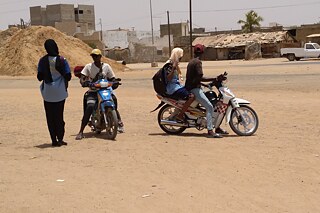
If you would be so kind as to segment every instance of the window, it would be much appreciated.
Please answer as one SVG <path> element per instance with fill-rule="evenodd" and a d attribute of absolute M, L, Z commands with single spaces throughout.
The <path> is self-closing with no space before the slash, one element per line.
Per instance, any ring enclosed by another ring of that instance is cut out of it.
<path fill-rule="evenodd" d="M 79 14 L 83 14 L 83 10 L 81 10 L 75 9 L 75 13 L 76 15 Z"/>
<path fill-rule="evenodd" d="M 311 44 L 306 44 L 306 49 L 314 49 L 313 45 Z"/>

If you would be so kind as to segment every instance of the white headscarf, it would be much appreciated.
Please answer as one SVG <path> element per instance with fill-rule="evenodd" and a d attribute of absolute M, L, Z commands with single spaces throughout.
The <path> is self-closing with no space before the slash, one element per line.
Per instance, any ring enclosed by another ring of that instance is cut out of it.
<path fill-rule="evenodd" d="M 183 49 L 179 48 L 175 48 L 171 51 L 171 55 L 169 59 L 166 63 L 172 63 L 174 67 L 177 71 L 179 76 L 179 78 L 182 82 L 183 79 L 181 75 L 182 74 L 179 65 L 178 67 L 179 63 L 179 59 L 183 57 Z"/>
<path fill-rule="evenodd" d="M 179 48 L 175 48 L 171 51 L 171 55 L 169 59 L 172 63 L 177 63 L 178 65 L 179 61 L 179 58 L 182 58 L 183 56 L 183 49 Z"/>

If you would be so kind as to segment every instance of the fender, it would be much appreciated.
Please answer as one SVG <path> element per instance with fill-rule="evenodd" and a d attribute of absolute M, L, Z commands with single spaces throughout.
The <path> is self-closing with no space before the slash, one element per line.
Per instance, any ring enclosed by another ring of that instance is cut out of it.
<path fill-rule="evenodd" d="M 110 108 L 115 109 L 115 105 L 113 101 L 114 100 L 107 100 L 109 101 L 104 101 L 100 103 L 100 107 L 102 108 L 100 108 L 102 112 L 105 112 L 105 108 Z"/>
<path fill-rule="evenodd" d="M 238 98 L 234 98 L 230 100 L 230 104 L 227 109 L 226 112 L 225 119 L 226 123 L 229 123 L 231 118 L 231 113 L 233 108 L 237 108 L 241 106 L 239 105 L 246 104 L 250 104 L 250 102 L 244 99 Z"/>

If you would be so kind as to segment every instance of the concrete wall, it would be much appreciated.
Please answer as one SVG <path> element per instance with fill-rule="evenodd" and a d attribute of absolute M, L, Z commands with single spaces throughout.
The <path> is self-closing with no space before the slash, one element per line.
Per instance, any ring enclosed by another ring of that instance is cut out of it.
<path fill-rule="evenodd" d="M 170 34 L 174 36 L 172 37 L 187 36 L 189 35 L 189 27 L 188 23 L 173 23 L 175 24 L 170 24 Z M 168 35 L 168 25 L 166 24 L 164 25 L 160 25 L 160 37 L 162 37 L 166 35 Z"/>
<path fill-rule="evenodd" d="M 103 41 L 105 44 L 107 48 L 118 48 L 116 47 L 122 48 L 120 49 L 128 48 L 129 44 L 128 37 L 128 31 L 124 30 L 113 30 L 111 31 L 104 31 L 103 34 Z"/>
<path fill-rule="evenodd" d="M 71 4 L 59 4 L 55 5 L 47 5 L 46 10 L 46 25 L 55 27 L 55 23 L 58 22 L 66 22 L 75 21 L 74 10 L 74 6 Z"/>
<path fill-rule="evenodd" d="M 42 10 L 41 6 L 36 6 L 34 7 L 30 7 L 29 9 L 30 13 L 30 17 L 31 25 L 41 25 L 43 24 L 42 20 L 43 20 L 42 14 Z"/>
<path fill-rule="evenodd" d="M 77 27 L 77 23 L 74 21 L 69 21 L 67 22 L 56 22 L 55 24 L 55 28 L 64 33 L 70 36 L 73 36 L 76 31 Z"/>
<path fill-rule="evenodd" d="M 90 35 L 83 33 L 76 33 L 75 32 L 74 37 L 78 38 L 84 42 L 86 43 L 93 48 L 97 48 L 101 50 L 103 50 L 105 49 L 105 45 L 104 43 L 100 41 L 100 32 L 97 32 L 97 31 Z"/>
<path fill-rule="evenodd" d="M 296 33 L 296 38 L 299 42 L 300 41 L 302 47 L 305 44 L 303 43 L 309 42 L 310 39 L 307 38 L 308 35 L 315 34 L 320 34 L 320 24 L 313 24 L 311 25 L 302 25 L 301 27 L 297 28 Z"/>

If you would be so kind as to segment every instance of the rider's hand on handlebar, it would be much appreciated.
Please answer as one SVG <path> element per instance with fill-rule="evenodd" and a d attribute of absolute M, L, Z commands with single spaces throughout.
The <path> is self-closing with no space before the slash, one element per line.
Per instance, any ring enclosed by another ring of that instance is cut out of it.
<path fill-rule="evenodd" d="M 219 82 L 226 80 L 227 79 L 226 75 L 222 74 L 221 73 L 218 77 L 217 75 L 217 79 L 216 77 L 217 81 L 221 81 Z"/>
<path fill-rule="evenodd" d="M 92 83 L 90 81 L 86 81 L 84 82 L 83 82 L 82 86 L 85 87 L 91 87 L 89 85 Z"/>

